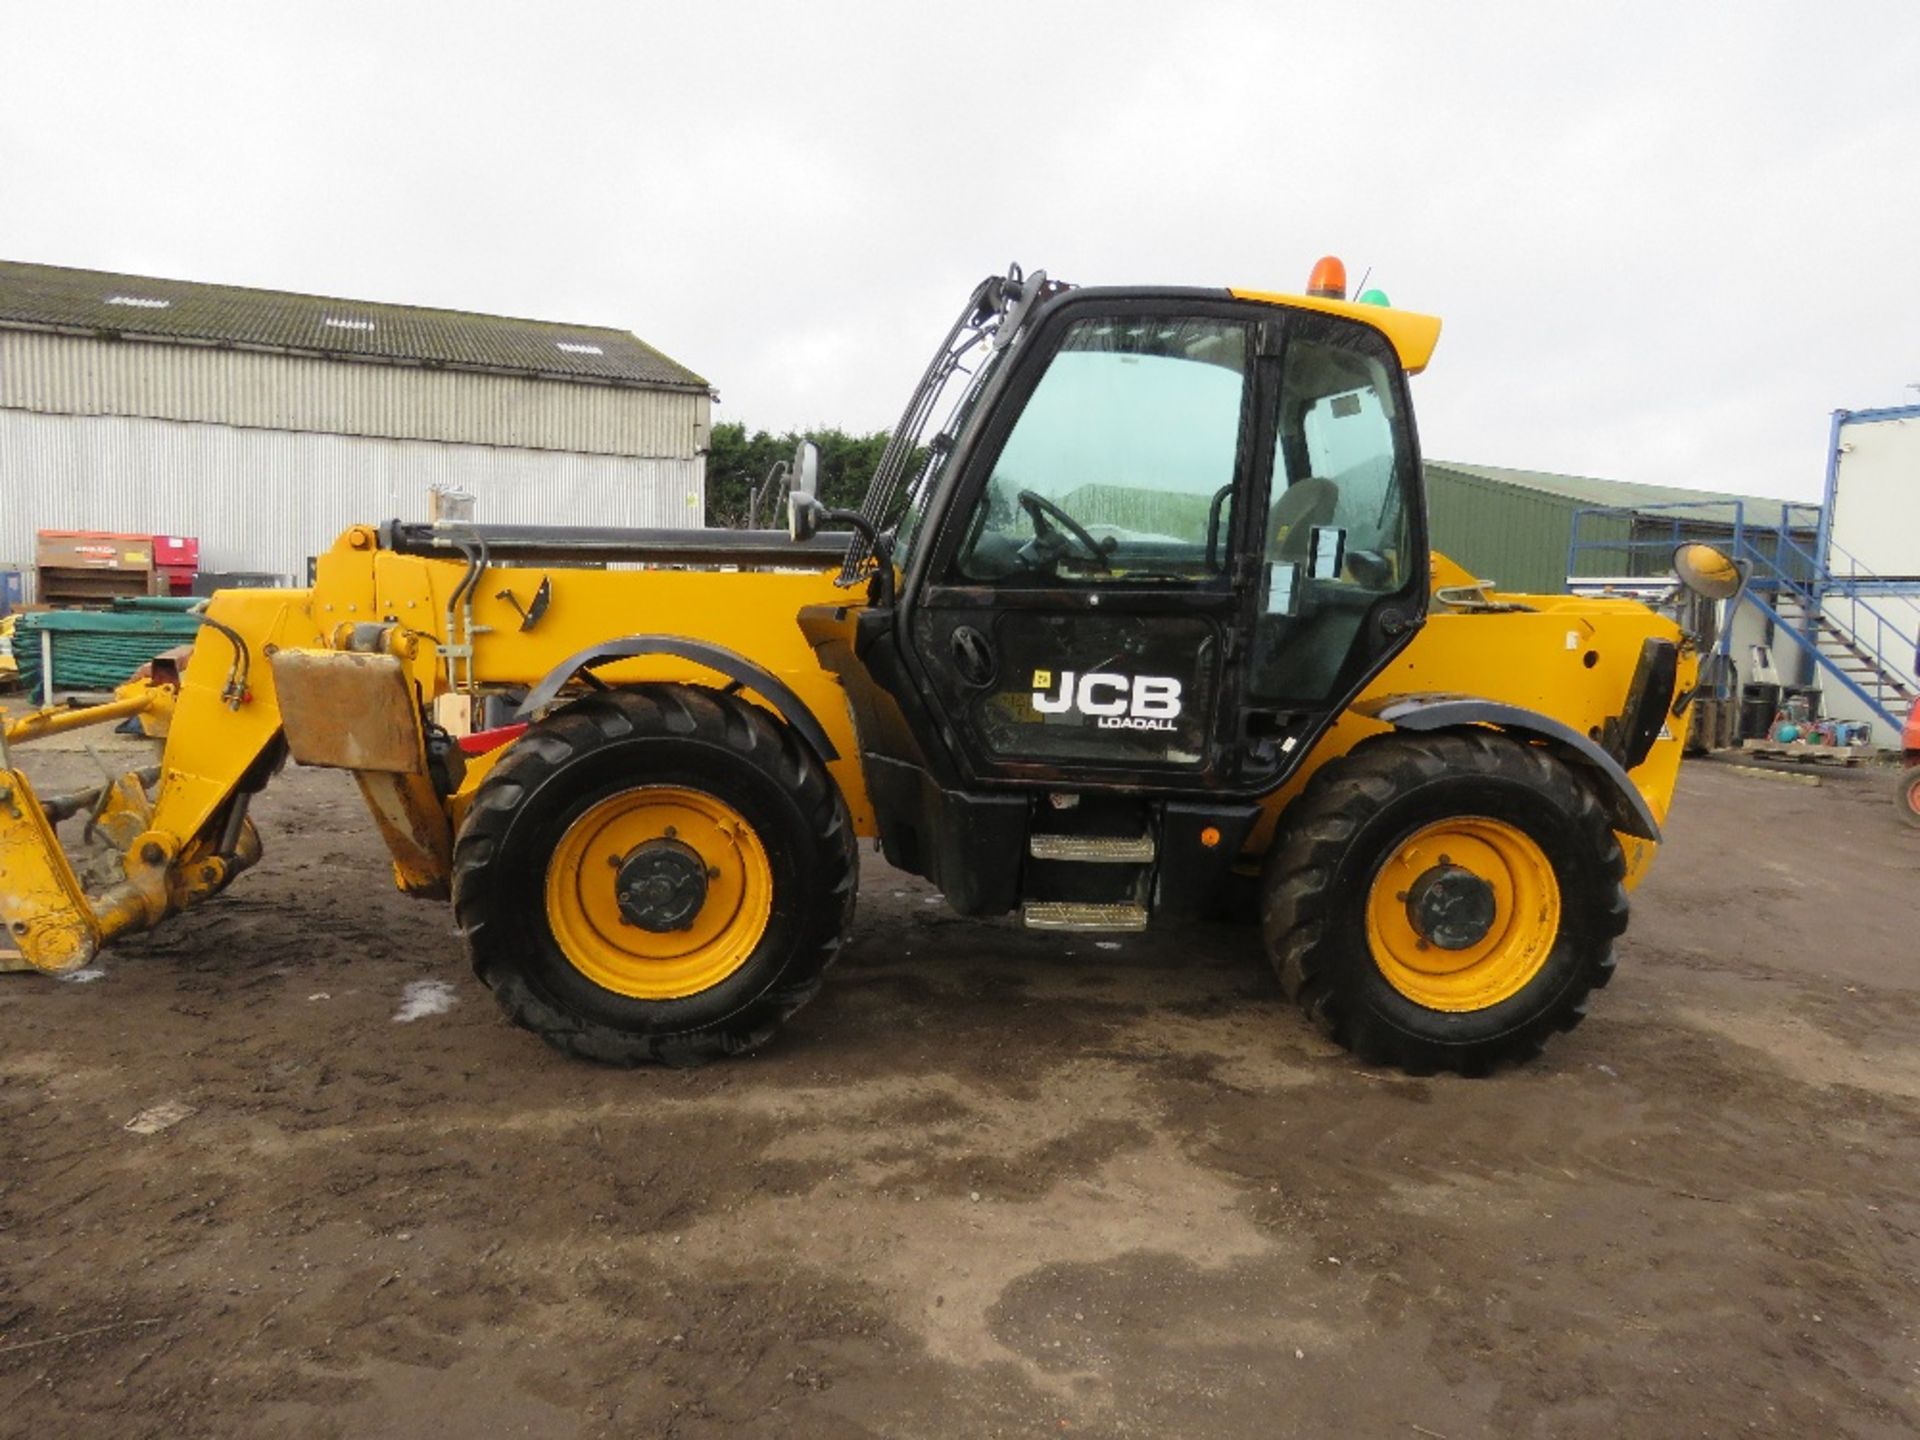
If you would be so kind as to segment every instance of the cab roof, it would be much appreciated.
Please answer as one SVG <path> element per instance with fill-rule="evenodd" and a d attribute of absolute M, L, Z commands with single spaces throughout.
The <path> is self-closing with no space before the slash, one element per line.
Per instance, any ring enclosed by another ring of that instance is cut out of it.
<path fill-rule="evenodd" d="M 1394 347 L 1404 369 L 1410 374 L 1418 373 L 1426 367 L 1437 344 L 1442 323 L 1440 318 L 1385 306 L 1323 297 L 1250 290 L 1230 287 L 1228 292 L 1238 299 L 1317 311 L 1352 319 L 1369 325 L 1382 333 Z"/>

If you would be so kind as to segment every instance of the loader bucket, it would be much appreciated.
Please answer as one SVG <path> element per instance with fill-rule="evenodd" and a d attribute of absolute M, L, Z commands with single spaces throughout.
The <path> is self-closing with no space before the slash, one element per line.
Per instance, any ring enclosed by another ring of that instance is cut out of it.
<path fill-rule="evenodd" d="M 0 775 L 0 923 L 4 923 L 10 945 L 30 967 L 57 974 L 82 967 L 92 959 L 100 943 L 92 911 L 48 817 L 25 775 L 14 768 Z"/>
<path fill-rule="evenodd" d="M 42 797 L 13 758 L 13 749 L 32 740 L 96 725 L 137 718 L 144 734 L 164 735 L 177 691 L 174 686 L 132 681 L 111 702 L 80 708 L 46 708 L 5 720 L 0 731 L 0 932 L 17 959 L 0 950 L 0 966 L 62 974 L 87 965 L 114 935 L 151 926 L 167 914 L 215 893 L 260 857 L 259 837 L 241 808 L 228 812 L 218 845 L 201 842 L 184 847 L 151 831 L 158 767 L 133 771 L 88 789 Z M 58 836 L 60 822 L 86 814 L 91 888 Z"/>

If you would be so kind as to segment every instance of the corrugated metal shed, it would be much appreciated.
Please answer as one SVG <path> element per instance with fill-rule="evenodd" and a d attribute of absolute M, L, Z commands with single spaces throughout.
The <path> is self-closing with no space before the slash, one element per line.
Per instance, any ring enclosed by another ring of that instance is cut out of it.
<path fill-rule="evenodd" d="M 1582 543 L 1606 542 L 1623 548 L 1585 550 L 1575 560 L 1575 573 L 1585 575 L 1636 573 L 1627 561 L 1626 541 L 1669 534 L 1674 521 L 1654 506 L 1685 505 L 1684 538 L 1714 539 L 1729 532 L 1738 513 L 1747 526 L 1779 524 L 1782 510 L 1780 500 L 1710 491 L 1430 460 L 1424 463 L 1433 546 L 1466 568 L 1508 590 L 1553 594 L 1564 590 L 1576 512 L 1599 508 L 1640 513 L 1585 517 L 1580 532 Z"/>
<path fill-rule="evenodd" d="M 1428 490 L 1429 523 L 1432 546 L 1477 575 L 1506 589 L 1531 593 L 1555 593 L 1564 588 L 1567 553 L 1575 504 L 1565 498 L 1489 478 L 1452 465 L 1428 461 L 1424 467 Z"/>
<path fill-rule="evenodd" d="M 0 408 L 0 469 L 6 503 L 0 505 L 0 563 L 32 563 L 36 529 L 93 529 L 197 536 L 203 569 L 267 571 L 303 585 L 306 558 L 325 548 L 348 524 L 396 518 L 424 521 L 431 486 L 458 488 L 476 495 L 476 517 L 490 522 L 698 527 L 704 514 L 703 462 L 698 458 L 627 457 L 190 424 L 135 417 L 104 417 L 87 420 Z"/>
<path fill-rule="evenodd" d="M 690 457 L 706 447 L 710 408 L 709 392 L 566 383 L 523 376 L 335 362 L 306 356 L 176 345 L 125 343 L 0 328 L 0 407 L 72 415 L 119 415 L 261 428 L 652 457 Z"/>
<path fill-rule="evenodd" d="M 708 382 L 625 331 L 615 329 L 25 263 L 0 260 L 0 323 L 103 336 L 248 347 L 392 364 L 430 364 L 512 374 L 706 391 Z"/>
<path fill-rule="evenodd" d="M 308 560 L 352 522 L 424 518 L 433 487 L 471 491 L 483 520 L 695 528 L 704 523 L 704 464 L 712 396 L 706 381 L 624 331 L 0 261 L 0 562 L 32 566 L 36 530 L 61 528 L 195 536 L 203 569 L 270 572 L 301 583 Z"/>

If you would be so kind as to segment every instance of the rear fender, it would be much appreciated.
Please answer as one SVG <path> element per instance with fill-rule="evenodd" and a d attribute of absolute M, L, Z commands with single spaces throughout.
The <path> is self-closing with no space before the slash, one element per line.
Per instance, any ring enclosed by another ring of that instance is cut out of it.
<path fill-rule="evenodd" d="M 601 642 L 568 656 L 547 672 L 514 713 L 515 721 L 530 720 L 557 697 L 561 689 L 576 676 L 613 661 L 648 656 L 667 656 L 692 662 L 727 677 L 735 686 L 756 692 L 789 723 L 826 762 L 839 760 L 839 753 L 821 724 L 797 694 L 768 670 L 735 651 L 714 643 L 661 634 L 639 634 Z"/>

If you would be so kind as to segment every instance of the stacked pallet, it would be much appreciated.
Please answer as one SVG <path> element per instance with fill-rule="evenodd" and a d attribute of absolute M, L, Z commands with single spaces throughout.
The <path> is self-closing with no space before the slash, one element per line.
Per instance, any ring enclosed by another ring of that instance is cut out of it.
<path fill-rule="evenodd" d="M 199 619 L 188 612 L 192 599 L 140 597 L 115 600 L 111 609 L 30 611 L 19 615 L 12 640 L 21 682 L 31 694 L 44 700 L 41 671 L 50 641 L 54 687 L 59 691 L 109 691 L 131 677 L 138 668 L 164 651 L 193 643 L 199 629 Z"/>

